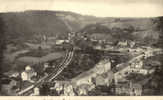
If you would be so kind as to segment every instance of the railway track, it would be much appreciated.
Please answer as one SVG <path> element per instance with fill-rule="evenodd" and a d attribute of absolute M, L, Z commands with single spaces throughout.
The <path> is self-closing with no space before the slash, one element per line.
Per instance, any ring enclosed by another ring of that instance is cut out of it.
<path fill-rule="evenodd" d="M 50 82 L 54 80 L 64 69 L 68 66 L 72 59 L 74 54 L 74 48 L 72 47 L 66 54 L 66 55 L 63 61 L 57 66 L 55 68 L 52 73 L 46 76 L 45 76 L 39 80 L 34 84 L 19 92 L 18 93 L 19 96 L 26 96 L 32 93 L 34 88 L 37 87 L 41 86 L 42 84 L 46 82 Z"/>

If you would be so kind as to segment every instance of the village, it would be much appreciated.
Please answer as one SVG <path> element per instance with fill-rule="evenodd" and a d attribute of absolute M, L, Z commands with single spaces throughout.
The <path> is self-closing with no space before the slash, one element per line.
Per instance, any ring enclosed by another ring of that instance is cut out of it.
<path fill-rule="evenodd" d="M 161 63 L 158 62 L 153 65 L 145 65 L 146 59 L 161 53 L 161 49 L 157 48 L 141 46 L 137 46 L 137 43 L 134 41 L 126 41 L 128 40 L 118 41 L 116 44 L 114 43 L 107 42 L 107 40 L 98 40 L 97 37 L 87 37 L 84 32 L 82 37 L 75 33 L 69 33 L 67 39 L 57 39 L 57 37 L 40 36 L 41 38 L 41 45 L 36 46 L 30 43 L 26 43 L 26 45 L 36 48 L 40 48 L 42 49 L 49 48 L 51 49 L 50 45 L 54 44 L 58 47 L 63 49 L 66 44 L 71 44 L 75 48 L 74 52 L 83 50 L 86 51 L 90 48 L 95 51 L 102 52 L 102 56 L 98 62 L 88 70 L 81 73 L 73 78 L 66 80 L 57 80 L 55 79 L 44 83 L 37 87 L 33 87 L 35 83 L 43 82 L 45 76 L 46 77 L 53 73 L 57 65 L 50 63 L 50 59 L 48 60 L 40 60 L 43 67 L 39 69 L 34 68 L 35 64 L 31 65 L 26 65 L 21 72 L 16 72 L 10 71 L 12 72 L 5 73 L 11 80 L 8 85 L 4 85 L 5 89 L 7 89 L 9 95 L 19 95 L 29 88 L 32 87 L 32 91 L 27 95 L 36 96 L 42 95 L 63 96 L 74 96 L 76 95 L 81 96 L 85 96 L 89 95 L 99 87 L 104 86 L 108 91 L 102 95 L 122 95 L 139 96 L 143 95 L 144 91 L 144 87 L 151 79 L 153 74 Z M 130 58 L 124 62 L 116 63 L 115 64 L 116 60 L 112 58 L 110 54 L 121 56 L 119 55 L 127 56 L 129 54 Z M 79 40 L 84 43 L 84 47 L 76 44 Z M 67 69 L 69 63 L 67 63 Z M 41 72 L 38 71 L 41 70 Z M 67 72 L 70 73 L 72 72 Z"/>

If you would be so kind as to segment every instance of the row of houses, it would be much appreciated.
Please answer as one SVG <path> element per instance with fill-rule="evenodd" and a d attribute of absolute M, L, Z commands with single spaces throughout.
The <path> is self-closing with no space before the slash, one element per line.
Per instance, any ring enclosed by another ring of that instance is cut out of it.
<path fill-rule="evenodd" d="M 107 86 L 109 87 L 113 82 L 114 80 L 115 84 L 115 92 L 117 95 L 121 95 L 124 93 L 127 95 L 141 95 L 142 93 L 142 84 L 137 83 L 129 82 L 124 77 L 128 76 L 130 73 L 139 73 L 145 75 L 149 74 L 154 72 L 154 69 L 151 69 L 145 68 L 143 63 L 142 59 L 135 60 L 131 62 L 130 61 L 127 63 L 123 63 L 116 66 L 116 70 L 115 72 L 112 68 L 111 70 L 111 60 L 110 59 L 106 59 L 102 60 L 93 68 L 87 71 L 82 73 L 78 76 L 66 82 L 64 82 L 64 85 L 61 85 L 62 82 L 58 82 L 59 86 L 54 88 L 58 91 L 62 91 L 64 90 L 63 94 L 60 95 L 88 95 L 86 94 L 97 86 Z M 128 82 L 127 83 L 127 85 L 123 84 L 122 82 Z M 120 82 L 122 83 L 120 84 L 119 84 Z M 65 85 L 66 84 L 68 85 Z"/>
<path fill-rule="evenodd" d="M 149 78 L 145 79 L 140 82 L 134 81 L 136 82 L 132 82 L 132 80 L 128 80 L 126 77 L 130 75 L 132 74 L 130 73 L 134 73 L 139 74 L 145 76 L 146 76 L 155 72 L 155 68 L 154 68 L 151 66 L 146 66 L 143 61 L 144 56 L 142 55 L 143 56 L 139 55 L 141 56 L 135 57 L 136 58 L 131 60 L 127 63 L 118 64 L 115 69 L 114 72 L 115 87 L 116 93 L 118 95 L 132 95 L 130 96 L 134 95 L 139 96 L 141 95 L 143 90 L 143 86 L 148 82 Z M 151 54 L 149 55 L 145 55 L 146 57 L 144 58 L 146 58 L 153 55 L 151 55 Z"/>
<path fill-rule="evenodd" d="M 145 75 L 147 74 L 146 71 L 148 70 L 144 69 L 143 68 L 143 63 L 141 60 L 129 65 L 125 64 L 116 65 L 120 69 L 116 72 L 113 72 L 111 68 L 111 61 L 109 60 L 104 60 L 102 61 L 101 61 L 93 68 L 87 71 L 82 73 L 78 76 L 66 82 L 58 82 L 58 86 L 57 84 L 55 88 L 58 92 L 59 91 L 65 90 L 64 91 L 62 95 L 83 95 L 88 95 L 87 93 L 92 90 L 97 86 L 105 86 L 109 87 L 113 82 L 114 80 L 115 84 L 115 94 L 118 95 L 136 95 L 138 96 L 142 94 L 142 84 L 134 82 L 131 82 L 125 79 L 126 76 L 133 72 L 134 73 L 141 73 Z M 121 67 L 124 66 L 123 68 Z M 139 71 L 141 72 L 136 72 Z M 65 85 L 66 84 L 68 85 Z"/>
<path fill-rule="evenodd" d="M 37 79 L 36 78 L 38 75 L 36 71 L 37 70 L 33 70 L 35 69 L 29 65 L 27 65 L 24 69 L 24 70 L 20 72 L 12 71 L 5 73 L 5 75 L 7 75 L 10 79 L 11 77 L 11 81 L 10 84 L 6 85 L 8 86 L 12 86 L 13 85 L 10 85 L 14 83 L 14 87 L 15 85 L 17 87 L 16 91 L 26 87 L 27 84 L 27 87 L 32 84 L 36 82 Z M 45 72 L 46 75 L 46 69 L 48 69 L 50 67 L 48 63 L 44 63 L 43 71 Z M 23 85 L 25 87 L 22 87 Z M 21 84 L 22 86 L 20 86 Z"/>
<path fill-rule="evenodd" d="M 123 47 L 127 47 L 127 46 L 132 48 L 137 44 L 133 41 L 130 41 L 126 40 L 124 41 L 119 41 L 117 44 L 117 46 Z"/>
<path fill-rule="evenodd" d="M 146 88 L 144 88 L 147 83 L 148 85 L 148 83 L 151 79 L 151 77 L 147 77 L 149 78 L 142 79 L 144 80 L 136 81 L 134 79 L 122 82 L 120 82 L 120 83 L 116 85 L 115 90 L 116 95 L 122 95 L 125 96 L 123 95 L 130 96 L 140 96 L 144 93 L 144 89 Z"/>
<path fill-rule="evenodd" d="M 153 73 L 155 70 L 155 68 L 148 68 L 151 66 L 147 67 L 149 66 L 144 66 L 143 63 L 143 61 L 137 61 L 139 62 L 127 63 L 123 63 L 116 66 L 117 71 L 114 73 L 115 81 L 115 83 L 118 83 L 118 81 L 129 75 L 131 73 L 138 73 L 143 75 L 147 75 Z"/>
<path fill-rule="evenodd" d="M 97 86 L 102 85 L 110 86 L 110 85 L 112 82 L 114 78 L 114 75 L 112 71 L 111 70 L 111 64 L 110 59 L 106 59 L 99 62 L 99 63 L 95 65 L 95 67 L 87 71 L 82 73 L 76 77 L 70 80 L 66 81 L 62 82 L 64 81 L 56 81 L 56 85 L 52 89 L 59 91 L 57 92 L 62 94 L 59 95 L 64 95 L 65 97 L 65 95 L 69 96 L 78 95 L 88 95 L 86 94 Z M 62 92 L 60 91 L 65 91 L 63 92 L 61 93 Z"/>
<path fill-rule="evenodd" d="M 142 85 L 140 84 L 126 81 L 124 82 L 119 83 L 121 84 L 116 85 L 115 91 L 116 95 L 124 95 L 137 96 L 141 96 L 142 94 Z"/>

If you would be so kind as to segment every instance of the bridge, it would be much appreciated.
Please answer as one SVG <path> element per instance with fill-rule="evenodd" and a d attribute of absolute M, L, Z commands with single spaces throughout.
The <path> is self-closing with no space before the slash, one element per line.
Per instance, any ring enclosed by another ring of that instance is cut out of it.
<path fill-rule="evenodd" d="M 73 47 L 69 50 L 68 50 L 64 59 L 58 66 L 57 65 L 51 74 L 50 72 L 50 74 L 43 77 L 32 85 L 26 88 L 19 92 L 18 93 L 19 96 L 25 96 L 29 95 L 34 91 L 32 90 L 36 87 L 42 86 L 41 85 L 46 82 L 50 82 L 54 80 L 65 68 L 69 65 L 72 60 L 74 53 L 74 48 Z"/>

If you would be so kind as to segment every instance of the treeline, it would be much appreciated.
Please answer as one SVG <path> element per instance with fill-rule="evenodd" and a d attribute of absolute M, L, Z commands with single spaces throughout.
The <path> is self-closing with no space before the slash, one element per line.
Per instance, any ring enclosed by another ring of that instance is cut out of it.
<path fill-rule="evenodd" d="M 155 91 L 156 95 L 163 95 L 163 76 L 162 78 L 163 74 L 163 54 L 162 54 L 160 55 L 159 56 L 161 64 L 160 69 L 157 70 L 155 74 L 156 77 L 159 77 L 157 78 L 158 82 L 157 80 L 158 84 L 157 82 L 158 85 L 156 89 L 156 93 Z M 158 25 L 157 29 L 158 28 L 159 31 L 160 29 L 160 34 L 159 39 L 157 45 L 157 46 L 162 48 L 163 50 L 163 17 L 161 17 L 157 20 L 159 21 Z"/>
<path fill-rule="evenodd" d="M 3 74 L 3 57 L 5 56 L 3 56 L 5 48 L 6 48 L 5 37 L 4 27 L 4 23 L 0 15 L 0 96 L 2 94 L 1 87 L 3 83 L 4 85 L 5 79 L 6 78 L 8 77 L 4 75 Z"/>

